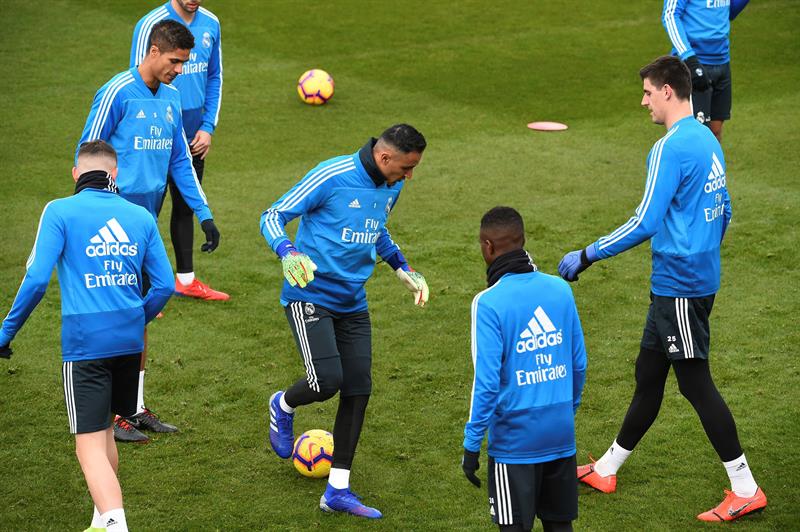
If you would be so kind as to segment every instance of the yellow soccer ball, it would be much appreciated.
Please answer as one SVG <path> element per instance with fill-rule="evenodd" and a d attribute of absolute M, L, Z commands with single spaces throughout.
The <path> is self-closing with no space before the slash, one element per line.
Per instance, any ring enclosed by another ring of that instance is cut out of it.
<path fill-rule="evenodd" d="M 333 95 L 334 91 L 334 80 L 326 71 L 319 69 L 312 69 L 302 74 L 297 83 L 297 91 L 300 98 L 303 102 L 312 105 L 322 105 L 329 101 Z"/>
<path fill-rule="evenodd" d="M 295 442 L 292 455 L 292 461 L 295 467 L 302 475 L 312 478 L 323 478 L 329 475 L 333 459 L 333 447 L 334 443 L 332 434 L 326 431 L 318 429 L 312 429 L 302 434 Z"/>

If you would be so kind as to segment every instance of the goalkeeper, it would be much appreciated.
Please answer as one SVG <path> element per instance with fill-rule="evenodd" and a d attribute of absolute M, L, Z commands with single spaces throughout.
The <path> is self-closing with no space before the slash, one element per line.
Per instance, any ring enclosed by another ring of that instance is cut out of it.
<path fill-rule="evenodd" d="M 340 391 L 339 404 L 333 431 L 335 444 L 333 462 L 327 488 L 320 501 L 321 510 L 332 512 L 343 512 L 367 518 L 381 518 L 380 512 L 363 504 L 349 488 L 349 475 L 371 391 L 371 326 L 364 285 L 371 275 L 378 255 L 394 269 L 399 279 L 413 293 L 415 305 L 424 306 L 428 299 L 428 288 L 423 276 L 411 269 L 399 248 L 392 240 L 385 226 L 406 179 L 411 179 L 426 146 L 424 136 L 409 124 L 390 126 L 378 139 L 372 138 L 356 153 L 330 159 L 319 164 L 260 216 L 260 230 L 268 244 L 281 260 L 285 279 L 281 295 L 281 301 L 304 364 L 305 376 L 284 391 L 275 392 L 270 399 L 270 442 L 278 457 L 289 458 L 293 445 L 293 418 L 296 407 L 328 400 Z M 301 217 L 294 245 L 287 236 L 283 226 L 296 217 Z"/>

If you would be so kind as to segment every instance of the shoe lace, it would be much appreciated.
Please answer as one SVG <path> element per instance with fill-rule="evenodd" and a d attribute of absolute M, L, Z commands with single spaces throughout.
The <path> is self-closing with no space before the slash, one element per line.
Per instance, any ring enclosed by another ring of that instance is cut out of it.
<path fill-rule="evenodd" d="M 118 426 L 123 430 L 127 432 L 131 432 L 136 429 L 124 418 L 123 417 L 119 417 L 116 421 Z"/>
<path fill-rule="evenodd" d="M 146 408 L 138 415 L 141 417 L 149 419 L 147 420 L 157 421 L 159 420 L 158 416 L 153 412 Z"/>

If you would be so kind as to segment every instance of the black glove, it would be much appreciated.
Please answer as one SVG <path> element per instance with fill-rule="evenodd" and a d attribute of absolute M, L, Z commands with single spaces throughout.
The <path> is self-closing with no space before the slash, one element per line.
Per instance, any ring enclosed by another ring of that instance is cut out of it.
<path fill-rule="evenodd" d="M 8 344 L 4 346 L 0 346 L 0 358 L 10 359 L 12 354 L 13 354 L 13 350 L 11 349 L 10 344 Z"/>
<path fill-rule="evenodd" d="M 691 75 L 692 87 L 692 92 L 703 92 L 710 87 L 710 82 L 703 67 L 700 63 L 696 55 L 687 57 L 684 61 L 689 70 Z"/>
<path fill-rule="evenodd" d="M 474 452 L 464 449 L 464 454 L 462 460 L 462 468 L 467 479 L 474 485 L 480 489 L 481 481 L 474 473 L 480 468 L 479 461 L 480 452 Z"/>
<path fill-rule="evenodd" d="M 215 225 L 213 219 L 207 219 L 201 222 L 201 227 L 205 234 L 206 242 L 201 247 L 201 251 L 210 253 L 216 249 L 219 244 L 220 234 Z"/>

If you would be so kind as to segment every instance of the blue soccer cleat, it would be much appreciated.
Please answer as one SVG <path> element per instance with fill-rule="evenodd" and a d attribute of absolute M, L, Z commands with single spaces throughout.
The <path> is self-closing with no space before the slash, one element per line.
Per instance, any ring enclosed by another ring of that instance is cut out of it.
<path fill-rule="evenodd" d="M 347 513 L 356 516 L 372 519 L 377 519 L 382 518 L 382 513 L 377 509 L 364 505 L 356 494 L 351 492 L 349 488 L 341 489 L 334 489 L 329 484 L 326 489 L 320 500 L 320 510 L 333 513 L 338 512 Z"/>
<path fill-rule="evenodd" d="M 280 405 L 280 399 L 284 392 L 279 390 L 271 396 L 269 408 L 270 414 L 270 425 L 269 429 L 270 443 L 273 449 L 278 456 L 282 458 L 289 458 L 293 450 L 293 420 L 294 414 L 285 413 Z"/>

